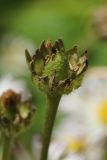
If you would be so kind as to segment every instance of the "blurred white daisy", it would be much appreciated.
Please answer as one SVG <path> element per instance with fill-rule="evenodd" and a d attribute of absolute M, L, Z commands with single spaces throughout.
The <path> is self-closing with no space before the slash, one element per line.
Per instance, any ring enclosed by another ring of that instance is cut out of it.
<path fill-rule="evenodd" d="M 102 135 L 102 132 L 104 137 L 105 133 L 107 136 L 107 131 L 105 132 L 103 131 L 107 129 L 107 118 L 106 120 L 107 114 L 107 69 L 103 68 L 96 68 L 98 69 L 93 69 L 91 73 L 90 71 L 86 78 L 83 84 L 83 88 L 85 95 L 86 99 L 85 100 L 86 104 L 85 102 L 86 107 L 85 108 L 84 107 L 86 116 L 86 121 L 88 126 L 88 130 L 89 129 L 93 131 L 89 133 L 95 134 L 94 133 L 94 130 L 96 134 L 101 132 Z"/>
<path fill-rule="evenodd" d="M 24 81 L 17 79 L 16 79 L 11 75 L 7 74 L 9 75 L 5 75 L 0 78 L 0 97 L 3 93 L 4 92 L 8 90 L 12 90 L 17 93 L 20 93 L 22 95 L 22 99 L 23 101 L 27 99 L 31 96 L 27 89 L 26 84 L 25 85 Z"/>
<path fill-rule="evenodd" d="M 78 159 L 85 160 L 86 156 L 85 154 L 86 150 L 86 144 L 85 137 L 83 136 L 79 137 L 70 135 L 69 137 L 67 134 L 66 134 L 62 136 L 61 133 L 63 132 L 60 132 L 61 137 L 54 137 L 54 138 L 50 146 L 49 151 L 49 160 L 66 160 L 70 159 L 68 160 L 74 159 L 75 156 L 75 160 L 80 160 Z"/>
<path fill-rule="evenodd" d="M 97 159 L 98 160 L 102 160 L 102 156 L 104 152 L 104 143 L 106 138 L 107 140 L 107 68 L 102 67 L 104 68 L 96 68 L 90 69 L 85 77 L 85 78 L 81 87 L 77 90 L 70 94 L 66 96 L 63 96 L 60 103 L 59 110 L 61 112 L 66 113 L 66 115 L 59 126 L 55 131 L 54 129 L 53 137 L 54 137 L 50 147 L 49 156 L 50 160 L 82 160 L 89 158 L 87 159 L 93 160 Z M 62 159 L 60 159 L 60 158 L 62 154 Z"/>
<path fill-rule="evenodd" d="M 86 127 L 84 122 L 85 116 L 83 110 L 84 108 L 82 99 L 80 97 L 78 92 L 76 90 L 74 93 L 67 96 L 63 96 L 60 103 L 59 110 L 61 112 L 66 113 L 66 115 L 61 122 L 61 123 L 54 131 L 53 136 L 53 140 L 50 146 L 49 155 L 50 160 L 85 160 L 86 158 L 86 154 L 85 154 L 87 146 L 86 135 Z"/>
<path fill-rule="evenodd" d="M 98 160 L 102 160 L 105 148 L 105 139 L 107 139 L 107 68 L 101 67 L 103 68 L 98 68 L 90 69 L 86 77 L 85 78 L 82 89 L 84 93 L 84 96 L 83 96 L 85 107 L 84 106 L 85 115 L 86 129 L 87 133 L 88 149 L 87 154 L 88 152 L 89 159 L 93 160 L 97 159 Z"/>

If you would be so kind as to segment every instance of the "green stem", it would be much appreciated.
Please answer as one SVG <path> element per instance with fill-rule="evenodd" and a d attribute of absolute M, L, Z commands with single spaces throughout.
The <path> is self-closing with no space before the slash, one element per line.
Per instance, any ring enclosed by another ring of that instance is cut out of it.
<path fill-rule="evenodd" d="M 55 119 L 57 111 L 57 110 L 61 96 L 52 96 L 48 95 L 47 98 L 47 103 L 46 114 L 44 126 L 42 143 L 42 148 L 40 160 L 47 160 L 48 154 L 49 145 L 51 137 L 52 131 L 54 124 Z"/>
<path fill-rule="evenodd" d="M 10 160 L 11 156 L 11 152 L 13 141 L 13 139 L 11 138 L 4 137 L 3 146 L 3 151 L 2 160 Z"/>

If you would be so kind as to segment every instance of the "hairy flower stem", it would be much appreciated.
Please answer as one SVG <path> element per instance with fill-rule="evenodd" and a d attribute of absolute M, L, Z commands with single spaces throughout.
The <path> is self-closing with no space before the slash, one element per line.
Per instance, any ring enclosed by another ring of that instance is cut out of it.
<path fill-rule="evenodd" d="M 13 138 L 10 138 L 4 137 L 3 146 L 3 151 L 2 160 L 11 160 L 11 152 L 12 150 Z"/>
<path fill-rule="evenodd" d="M 56 96 L 48 95 L 47 98 L 46 114 L 44 126 L 42 143 L 43 146 L 42 147 L 41 155 L 40 160 L 47 160 L 48 154 L 49 145 L 51 137 L 52 131 L 54 124 L 55 119 L 58 107 L 61 96 L 55 95 Z"/>

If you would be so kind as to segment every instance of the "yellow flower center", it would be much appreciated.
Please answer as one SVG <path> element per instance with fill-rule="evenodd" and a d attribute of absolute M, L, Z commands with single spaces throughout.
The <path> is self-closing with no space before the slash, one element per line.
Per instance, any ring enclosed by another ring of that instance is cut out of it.
<path fill-rule="evenodd" d="M 73 138 L 69 140 L 69 142 L 66 147 L 66 152 L 82 152 L 85 148 L 85 140 L 83 139 L 79 139 Z"/>
<path fill-rule="evenodd" d="M 98 109 L 98 117 L 101 122 L 105 125 L 107 125 L 107 100 L 102 102 L 101 103 Z"/>

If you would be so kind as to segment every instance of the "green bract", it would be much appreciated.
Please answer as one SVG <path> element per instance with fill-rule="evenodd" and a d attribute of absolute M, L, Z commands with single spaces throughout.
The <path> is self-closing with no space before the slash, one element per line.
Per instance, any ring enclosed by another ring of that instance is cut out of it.
<path fill-rule="evenodd" d="M 80 56 L 79 57 L 77 53 L 77 49 L 76 45 L 75 47 L 71 49 L 66 51 L 64 47 L 63 41 L 61 39 L 57 39 L 53 45 L 51 42 L 52 41 L 43 41 L 40 46 L 40 48 L 38 48 L 33 56 L 30 56 L 29 52 L 26 49 L 26 57 L 27 63 L 31 72 L 31 74 L 34 84 L 41 90 L 46 92 L 51 95 L 58 95 L 67 94 L 71 92 L 74 89 L 78 88 L 81 84 L 82 78 L 83 80 L 83 75 L 88 65 L 87 55 L 87 51 L 86 51 Z"/>
<path fill-rule="evenodd" d="M 19 94 L 15 92 L 12 90 L 8 90 L 2 94 L 0 98 L 0 128 L 4 135 L 8 137 L 11 135 L 16 135 L 20 131 L 26 127 L 29 123 L 35 110 L 30 101 L 31 100 L 23 101 L 22 100 L 21 94 Z"/>

